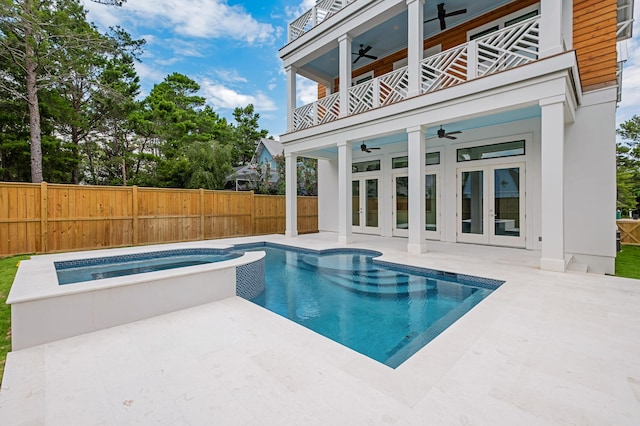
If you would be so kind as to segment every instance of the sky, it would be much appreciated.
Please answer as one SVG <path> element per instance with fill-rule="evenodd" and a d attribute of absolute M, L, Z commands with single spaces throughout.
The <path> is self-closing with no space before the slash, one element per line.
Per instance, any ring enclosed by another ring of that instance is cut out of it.
<path fill-rule="evenodd" d="M 260 127 L 276 138 L 286 130 L 286 76 L 277 51 L 287 43 L 287 24 L 313 6 L 316 0 L 128 0 L 121 8 L 102 5 L 86 0 L 80 0 L 88 11 L 88 19 L 104 32 L 108 27 L 118 25 L 135 38 L 146 40 L 144 51 L 136 68 L 141 81 L 141 96 L 146 96 L 155 85 L 174 72 L 182 73 L 198 83 L 207 102 L 220 115 L 233 122 L 233 108 L 253 104 L 256 112 L 260 114 Z M 640 113 L 640 28 L 634 24 L 634 38 L 627 41 L 628 59 L 624 66 L 622 101 L 619 105 L 616 122 L 618 124 Z M 297 85 L 297 104 L 302 105 L 315 101 L 318 89 L 311 81 L 299 78 Z M 640 4 L 635 4 L 636 23 L 640 17 Z"/>

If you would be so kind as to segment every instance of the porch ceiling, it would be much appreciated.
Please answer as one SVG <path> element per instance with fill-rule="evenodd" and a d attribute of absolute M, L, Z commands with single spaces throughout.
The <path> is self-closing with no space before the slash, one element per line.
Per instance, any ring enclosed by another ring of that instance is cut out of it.
<path fill-rule="evenodd" d="M 494 114 L 461 121 L 442 123 L 446 130 L 451 131 L 457 131 L 470 132 L 475 129 L 509 123 L 537 117 L 541 115 L 539 106 L 531 106 L 524 108 L 505 112 L 498 114 Z M 407 141 L 407 136 L 405 132 L 386 135 L 381 137 L 367 139 L 362 141 L 369 147 L 380 147 L 390 144 Z M 318 150 L 304 153 L 305 156 L 324 158 L 336 157 L 338 151 L 336 145 Z M 439 126 L 429 127 L 426 132 L 426 137 L 430 138 L 437 135 Z M 353 143 L 353 151 L 359 151 L 360 147 L 358 143 Z"/>
<path fill-rule="evenodd" d="M 381 24 L 359 34 L 353 34 L 352 49 L 356 53 L 360 44 L 373 47 L 368 54 L 381 58 L 407 47 L 407 11 L 393 17 Z M 445 11 L 451 12 L 467 8 L 467 13 L 446 18 L 447 29 L 451 28 L 482 15 L 488 11 L 516 0 L 426 0 L 424 8 L 424 19 L 428 20 L 437 17 L 437 3 L 445 2 Z M 336 48 L 300 67 L 300 73 L 310 78 L 316 76 L 317 81 L 322 81 L 328 76 L 337 76 L 339 72 L 339 49 Z M 427 38 L 441 32 L 438 19 L 424 24 L 424 37 Z M 353 67 L 354 71 L 374 61 L 367 58 L 362 58 Z"/>

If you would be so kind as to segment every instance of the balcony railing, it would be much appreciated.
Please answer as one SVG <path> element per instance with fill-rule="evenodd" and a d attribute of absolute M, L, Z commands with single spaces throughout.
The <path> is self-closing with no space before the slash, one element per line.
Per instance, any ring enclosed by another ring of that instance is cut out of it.
<path fill-rule="evenodd" d="M 289 24 L 289 30 L 288 41 L 290 42 L 294 40 L 331 16 L 355 0 L 319 0 L 311 10 L 309 10 Z"/>
<path fill-rule="evenodd" d="M 539 27 L 539 17 L 535 17 L 424 59 L 420 63 L 420 93 L 424 94 L 447 88 L 481 77 L 509 69 L 538 60 L 538 51 L 540 38 Z M 358 114 L 376 108 L 392 104 L 407 98 L 409 81 L 407 66 L 351 87 L 348 91 L 348 115 Z M 340 115 L 340 102 L 339 93 L 335 93 L 293 111 L 293 131 L 299 130 L 336 120 Z"/>

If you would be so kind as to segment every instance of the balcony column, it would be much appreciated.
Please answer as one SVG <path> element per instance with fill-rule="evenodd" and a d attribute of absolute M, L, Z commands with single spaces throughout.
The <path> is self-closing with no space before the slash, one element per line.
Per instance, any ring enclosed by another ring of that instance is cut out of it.
<path fill-rule="evenodd" d="M 286 213 L 285 236 L 290 237 L 298 236 L 297 223 L 297 157 L 295 153 L 287 152 L 285 150 L 285 175 L 286 173 L 285 188 Z"/>
<path fill-rule="evenodd" d="M 542 58 L 554 55 L 564 51 L 563 40 L 563 25 L 565 21 L 563 14 L 565 7 L 563 6 L 564 0 L 540 0 L 541 9 L 540 18 L 540 50 L 539 57 Z"/>
<path fill-rule="evenodd" d="M 340 116 L 343 117 L 349 115 L 349 90 L 351 86 L 352 64 L 351 62 L 352 38 L 347 34 L 338 37 L 339 47 L 339 78 Z"/>
<path fill-rule="evenodd" d="M 565 127 L 564 119 L 565 113 L 563 96 L 540 100 L 541 114 L 541 211 L 542 245 L 540 264 L 541 269 L 565 272 L 567 263 L 565 258 L 564 229 L 564 149 Z"/>
<path fill-rule="evenodd" d="M 293 117 L 294 111 L 296 107 L 296 67 L 290 65 L 285 67 L 287 87 L 287 132 L 291 132 L 296 129 L 294 129 L 294 122 Z"/>
<path fill-rule="evenodd" d="M 412 97 L 420 94 L 420 83 L 421 77 L 420 66 L 420 62 L 423 58 L 424 45 L 423 40 L 424 40 L 423 31 L 424 0 L 405 0 L 408 7 L 408 57 L 407 55 L 408 91 L 407 96 Z"/>
<path fill-rule="evenodd" d="M 352 240 L 352 148 L 350 143 L 345 141 L 338 143 L 338 244 L 349 244 Z"/>
<path fill-rule="evenodd" d="M 407 249 L 408 253 L 422 253 L 426 252 L 425 189 L 425 151 L 426 147 L 425 134 L 425 127 L 421 126 L 407 128 L 408 144 L 408 151 L 409 165 L 408 169 L 409 213 L 408 219 L 409 233 Z"/>

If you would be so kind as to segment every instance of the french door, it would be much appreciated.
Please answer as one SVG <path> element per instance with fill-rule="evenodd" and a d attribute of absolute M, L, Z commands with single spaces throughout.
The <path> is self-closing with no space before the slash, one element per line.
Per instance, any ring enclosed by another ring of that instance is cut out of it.
<path fill-rule="evenodd" d="M 378 177 L 365 177 L 352 180 L 352 231 L 358 233 L 380 234 L 380 220 L 379 197 L 380 188 Z"/>
<path fill-rule="evenodd" d="M 407 174 L 395 174 L 393 178 L 393 236 L 408 236 L 409 229 L 408 216 L 408 203 L 409 197 L 408 178 Z M 438 224 L 439 220 L 439 208 L 438 177 L 436 172 L 428 172 L 425 176 L 425 226 L 427 239 L 439 239 L 440 233 Z"/>
<path fill-rule="evenodd" d="M 463 242 L 519 247 L 525 247 L 525 168 L 523 163 L 488 166 L 458 169 L 458 177 L 457 240 Z"/>

